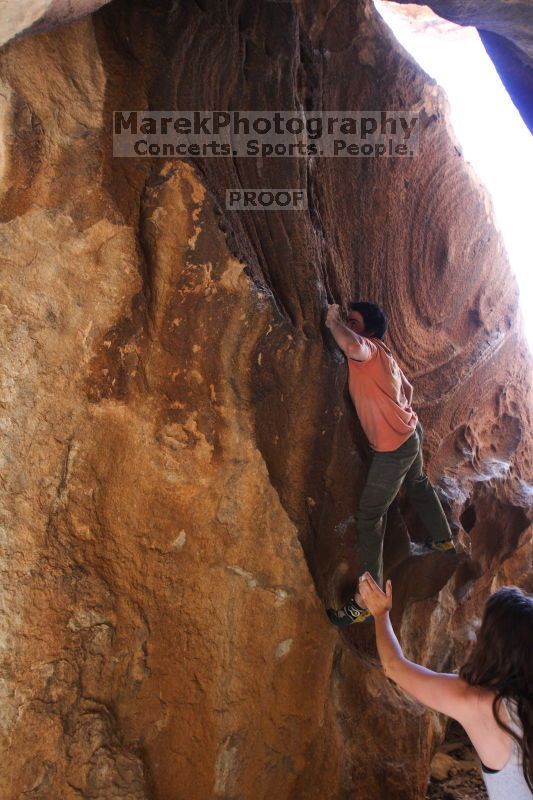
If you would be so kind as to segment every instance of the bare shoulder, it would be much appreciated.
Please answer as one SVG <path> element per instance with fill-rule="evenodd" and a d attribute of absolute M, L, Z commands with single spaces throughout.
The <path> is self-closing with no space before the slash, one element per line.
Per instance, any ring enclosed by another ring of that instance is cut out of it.
<path fill-rule="evenodd" d="M 459 681 L 462 686 L 463 693 L 469 707 L 471 707 L 472 713 L 484 717 L 492 717 L 492 706 L 496 692 L 481 686 L 470 685 L 463 679 L 459 677 Z"/>
<path fill-rule="evenodd" d="M 499 770 L 504 767 L 510 757 L 512 744 L 510 736 L 496 723 L 493 712 L 493 707 L 495 692 L 487 688 L 469 686 L 468 693 L 470 700 L 467 714 L 461 722 L 473 744 L 482 762 L 488 767 Z M 500 702 L 497 706 L 497 713 L 505 724 L 509 724 L 509 717 L 504 703 Z"/>
<path fill-rule="evenodd" d="M 496 696 L 495 691 L 481 686 L 472 686 L 461 680 L 464 684 L 464 696 L 466 700 L 465 707 L 465 716 L 462 722 L 466 725 L 470 723 L 478 730 L 487 732 L 492 731 L 497 734 L 500 739 L 502 731 L 496 722 L 493 711 L 494 700 Z M 509 717 L 504 703 L 500 701 L 497 704 L 497 712 L 502 721 L 506 724 L 509 724 Z"/>

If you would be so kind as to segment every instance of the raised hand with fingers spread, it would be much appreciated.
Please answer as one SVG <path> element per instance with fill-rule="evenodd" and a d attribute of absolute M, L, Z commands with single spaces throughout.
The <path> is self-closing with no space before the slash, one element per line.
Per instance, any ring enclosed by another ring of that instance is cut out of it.
<path fill-rule="evenodd" d="M 359 592 L 368 610 L 372 616 L 376 618 L 388 612 L 392 609 L 392 585 L 390 580 L 387 580 L 385 592 L 384 593 L 369 572 L 365 572 L 359 579 Z"/>

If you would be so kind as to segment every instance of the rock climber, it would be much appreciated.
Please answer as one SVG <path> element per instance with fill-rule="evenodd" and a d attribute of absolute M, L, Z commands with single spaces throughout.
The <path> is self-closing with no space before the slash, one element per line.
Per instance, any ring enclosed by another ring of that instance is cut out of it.
<path fill-rule="evenodd" d="M 483 777 L 490 800 L 533 800 L 533 658 L 533 597 L 514 586 L 502 587 L 488 598 L 478 634 L 466 661 L 457 674 L 436 673 L 405 658 L 390 621 L 389 613 L 392 608 L 392 586 L 389 580 L 384 593 L 367 571 L 359 580 L 359 589 L 362 598 L 375 621 L 376 644 L 385 675 L 419 702 L 458 721 L 467 733 L 480 758 Z"/>
<path fill-rule="evenodd" d="M 447 553 L 456 553 L 451 531 L 436 492 L 424 472 L 422 452 L 422 427 L 412 407 L 413 388 L 382 340 L 387 328 L 387 319 L 380 305 L 369 302 L 351 302 L 345 323 L 341 318 L 339 305 L 328 305 L 326 324 L 347 360 L 349 393 L 372 451 L 372 459 L 356 517 L 357 529 L 357 552 L 360 573 L 368 571 L 381 587 L 383 582 L 383 543 L 387 511 L 404 482 L 410 500 L 427 531 L 426 548 Z M 328 609 L 328 616 L 333 624 L 342 626 L 367 621 L 371 615 L 365 607 L 360 595 L 356 593 L 354 598 L 340 609 Z"/>

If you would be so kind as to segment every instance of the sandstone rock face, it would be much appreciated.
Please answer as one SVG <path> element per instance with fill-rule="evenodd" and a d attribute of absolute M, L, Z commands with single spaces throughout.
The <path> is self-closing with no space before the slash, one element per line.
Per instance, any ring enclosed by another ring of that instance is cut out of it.
<path fill-rule="evenodd" d="M 370 3 L 200 3 L 115 2 L 67 28 L 12 42 L 0 52 L 2 401 L 2 763 L 2 797 L 192 800 L 211 798 L 422 800 L 432 755 L 443 724 L 384 680 L 376 661 L 371 627 L 340 635 L 328 625 L 323 606 L 340 601 L 356 576 L 354 515 L 369 456 L 346 394 L 346 368 L 322 323 L 326 301 L 368 296 L 384 303 L 391 315 L 390 344 L 413 383 L 426 437 L 428 463 L 466 550 L 463 559 L 409 555 L 409 541 L 424 536 L 402 500 L 390 510 L 385 555 L 395 594 L 395 623 L 407 652 L 436 668 L 451 668 L 463 657 L 485 597 L 496 584 L 531 585 L 531 454 L 529 361 L 519 330 L 516 288 L 492 220 L 490 202 L 449 136 L 444 99 L 395 44 Z M 112 158 L 112 111 L 122 109 L 297 108 L 405 108 L 421 112 L 422 152 L 414 159 L 207 159 L 192 161 Z M 233 186 L 303 186 L 310 202 L 307 212 L 226 212 L 225 191 Z"/>
<path fill-rule="evenodd" d="M 529 129 L 533 134 L 533 5 L 527 0 L 487 0 L 482 3 L 470 0 L 394 0 L 400 3 L 415 3 L 432 8 L 436 14 L 457 24 L 477 27 L 479 35 L 503 82 Z"/>

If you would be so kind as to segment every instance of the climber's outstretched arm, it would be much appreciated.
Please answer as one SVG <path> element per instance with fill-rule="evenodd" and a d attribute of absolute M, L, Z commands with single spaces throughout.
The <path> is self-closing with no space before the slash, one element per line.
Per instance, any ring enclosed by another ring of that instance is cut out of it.
<path fill-rule="evenodd" d="M 352 331 L 346 326 L 342 322 L 340 318 L 340 310 L 338 305 L 334 304 L 329 306 L 326 319 L 326 325 L 330 330 L 337 344 L 347 357 L 359 361 L 367 361 L 371 355 L 371 350 L 364 338 Z"/>
<path fill-rule="evenodd" d="M 403 653 L 390 621 L 389 612 L 392 607 L 392 586 L 388 580 L 385 594 L 369 574 L 365 573 L 359 580 L 359 592 L 375 620 L 377 649 L 386 676 L 420 702 L 463 723 L 470 718 L 472 706 L 472 687 L 456 675 L 434 672 L 408 660 Z"/>

